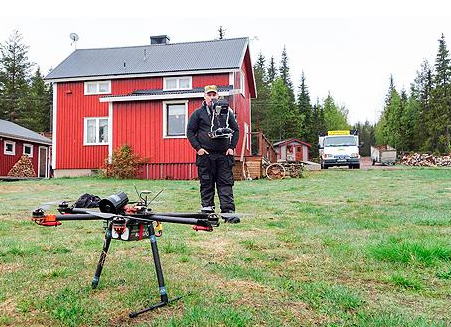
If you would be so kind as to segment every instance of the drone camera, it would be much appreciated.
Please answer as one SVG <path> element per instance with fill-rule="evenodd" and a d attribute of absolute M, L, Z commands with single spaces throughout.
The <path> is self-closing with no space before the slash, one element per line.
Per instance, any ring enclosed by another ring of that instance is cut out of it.
<path fill-rule="evenodd" d="M 109 213 L 116 214 L 120 212 L 125 206 L 129 201 L 128 196 L 123 192 L 121 191 L 119 192 L 101 200 L 99 203 L 99 208 L 102 213 Z"/>

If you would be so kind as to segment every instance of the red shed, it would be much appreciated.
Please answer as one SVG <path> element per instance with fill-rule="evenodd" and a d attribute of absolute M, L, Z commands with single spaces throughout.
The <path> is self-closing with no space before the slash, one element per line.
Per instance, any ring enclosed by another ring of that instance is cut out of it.
<path fill-rule="evenodd" d="M 277 155 L 277 161 L 309 161 L 309 151 L 311 147 L 310 144 L 295 138 L 277 142 L 273 145 L 276 151 Z"/>
<path fill-rule="evenodd" d="M 0 176 L 5 177 L 11 169 L 23 155 L 27 155 L 31 159 L 36 176 L 34 177 L 49 177 L 50 161 L 50 146 L 52 142 L 51 140 L 35 132 L 11 122 L 3 120 L 0 120 Z"/>
<path fill-rule="evenodd" d="M 112 151 L 125 144 L 130 145 L 137 154 L 149 161 L 141 170 L 141 178 L 154 179 L 187 179 L 196 178 L 195 153 L 186 137 L 186 126 L 189 117 L 196 108 L 200 107 L 203 100 L 203 86 L 210 84 L 218 85 L 220 96 L 229 100 L 230 106 L 234 111 L 240 128 L 240 138 L 236 155 L 240 155 L 242 140 L 251 130 L 251 98 L 257 97 L 250 55 L 248 38 L 242 38 L 170 44 L 167 36 L 151 37 L 151 44 L 145 46 L 76 50 L 47 76 L 46 80 L 53 83 L 54 104 L 53 129 L 53 166 L 56 177 L 88 175 L 103 166 L 105 158 L 112 155 Z M 250 147 L 245 147 L 245 155 L 250 154 Z"/>

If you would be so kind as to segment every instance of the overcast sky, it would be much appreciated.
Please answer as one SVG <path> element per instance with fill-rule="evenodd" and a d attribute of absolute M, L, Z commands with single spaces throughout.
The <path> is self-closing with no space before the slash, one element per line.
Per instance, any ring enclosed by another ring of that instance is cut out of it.
<path fill-rule="evenodd" d="M 141 45 L 149 44 L 149 35 L 168 34 L 172 43 L 213 39 L 218 37 L 217 29 L 222 24 L 227 38 L 247 36 L 251 39 L 250 48 L 254 63 L 260 51 L 268 59 L 273 55 L 278 65 L 283 47 L 287 49 L 292 80 L 297 89 L 302 70 L 306 75 L 312 101 L 325 99 L 329 91 L 339 105 L 345 105 L 349 110 L 350 123 L 367 120 L 375 122 L 380 114 L 388 87 L 389 75 L 393 74 L 397 88 L 408 89 L 424 57 L 433 64 L 438 47 L 438 40 L 442 32 L 451 45 L 451 4 L 440 0 L 418 1 L 368 1 L 345 0 L 339 1 L 236 1 L 160 1 L 95 1 L 79 0 L 75 2 L 51 1 L 37 3 L 20 0 L 1 5 L 0 20 L 0 42 L 5 41 L 14 29 L 18 29 L 29 47 L 29 59 L 39 65 L 44 74 L 57 65 L 74 50 L 68 35 L 74 31 L 80 36 L 76 48 L 88 48 Z M 42 3 L 48 3 L 47 7 L 43 7 Z"/>

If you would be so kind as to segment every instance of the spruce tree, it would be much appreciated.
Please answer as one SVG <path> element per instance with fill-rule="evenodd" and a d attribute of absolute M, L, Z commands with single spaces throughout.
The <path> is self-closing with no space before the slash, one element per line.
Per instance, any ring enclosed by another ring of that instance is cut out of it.
<path fill-rule="evenodd" d="M 304 72 L 302 72 L 298 95 L 297 98 L 297 105 L 301 119 L 303 123 L 303 128 L 301 132 L 301 137 L 309 143 L 314 142 L 317 136 L 312 133 L 312 106 L 310 102 L 310 97 L 308 87 L 305 82 L 306 80 Z"/>
<path fill-rule="evenodd" d="M 409 99 L 409 107 L 417 107 L 418 117 L 414 127 L 415 133 L 414 150 L 426 150 L 427 146 L 427 141 L 430 136 L 428 126 L 430 125 L 429 121 L 434 119 L 431 115 L 431 96 L 433 85 L 433 76 L 432 69 L 427 60 L 425 58 L 411 86 L 411 96 Z"/>
<path fill-rule="evenodd" d="M 265 120 L 265 132 L 271 140 L 276 141 L 287 139 L 287 138 L 298 137 L 301 130 L 301 124 L 297 108 L 294 105 L 290 98 L 290 91 L 281 78 L 276 79 L 271 86 L 270 101 L 268 111 L 269 116 L 272 119 Z"/>
<path fill-rule="evenodd" d="M 31 80 L 31 84 L 29 93 L 29 97 L 27 101 L 27 116 L 22 118 L 21 123 L 24 127 L 31 129 L 38 132 L 46 132 L 50 131 L 51 114 L 52 94 L 51 96 L 50 86 L 45 84 L 39 68 L 38 68 Z"/>
<path fill-rule="evenodd" d="M 376 143 L 379 145 L 389 145 L 397 148 L 401 136 L 400 131 L 400 114 L 399 116 L 401 102 L 400 97 L 396 89 L 393 76 L 390 74 L 389 86 L 387 94 L 385 98 L 385 105 L 379 121 L 376 126 Z"/>
<path fill-rule="evenodd" d="M 274 59 L 273 55 L 270 60 L 269 65 L 267 71 L 268 80 L 267 81 L 269 85 L 273 85 L 271 84 L 276 80 L 277 76 L 277 71 L 274 60 Z"/>
<path fill-rule="evenodd" d="M 325 99 L 323 107 L 324 114 L 324 118 L 327 130 L 345 130 L 351 128 L 347 120 L 348 110 L 344 106 L 340 107 L 335 104 L 334 100 L 330 94 L 329 94 L 327 98 Z"/>
<path fill-rule="evenodd" d="M 427 148 L 431 151 L 442 153 L 449 153 L 450 149 L 451 133 L 451 94 L 450 90 L 451 70 L 449 54 L 443 33 L 439 41 L 439 47 L 435 63 L 434 87 L 431 93 L 431 108 L 428 123 L 429 136 L 427 142 Z"/>
<path fill-rule="evenodd" d="M 435 87 L 445 87 L 450 84 L 451 74 L 451 68 L 450 63 L 449 52 L 447 48 L 445 38 L 443 32 L 439 40 L 439 47 L 438 52 L 436 56 L 435 69 Z"/>
<path fill-rule="evenodd" d="M 318 138 L 320 133 L 325 133 L 327 130 L 324 112 L 324 110 L 320 103 L 319 99 L 317 97 L 316 103 L 312 107 L 312 119 L 311 132 L 312 138 L 310 152 L 310 157 L 315 158 L 319 156 L 318 149 L 318 143 L 319 139 Z"/>
<path fill-rule="evenodd" d="M 28 114 L 26 111 L 27 108 L 26 101 L 28 97 L 29 87 L 30 72 L 32 65 L 28 59 L 28 47 L 22 43 L 22 36 L 16 29 L 10 36 L 6 42 L 0 44 L 0 78 L 2 85 L 0 103 L 0 119 L 5 119 L 20 124 L 20 120 Z"/>
<path fill-rule="evenodd" d="M 290 95 L 293 102 L 294 102 L 294 93 L 293 86 L 290 75 L 289 62 L 288 56 L 287 53 L 285 45 L 284 47 L 281 56 L 281 60 L 279 70 L 279 75 L 282 80 L 286 86 L 287 86 L 290 91 Z"/>
<path fill-rule="evenodd" d="M 396 89 L 392 89 L 390 96 L 390 101 L 387 105 L 385 109 L 386 117 L 386 125 L 384 131 L 385 136 L 387 143 L 397 149 L 399 148 L 400 144 L 401 133 L 400 124 L 400 114 L 401 108 L 401 99 Z"/>
<path fill-rule="evenodd" d="M 257 98 L 251 102 L 252 108 L 252 129 L 255 131 L 261 131 L 264 124 L 263 120 L 267 117 L 268 105 L 270 93 L 270 88 L 267 81 L 268 77 L 267 76 L 264 56 L 260 52 L 258 58 L 254 66 L 254 76 L 256 85 L 257 93 Z"/>

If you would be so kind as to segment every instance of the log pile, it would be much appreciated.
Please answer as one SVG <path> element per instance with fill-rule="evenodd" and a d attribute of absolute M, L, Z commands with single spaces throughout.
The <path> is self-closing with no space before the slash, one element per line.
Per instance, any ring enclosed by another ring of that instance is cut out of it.
<path fill-rule="evenodd" d="M 304 171 L 304 166 L 302 162 L 278 162 L 277 164 L 282 166 L 285 170 L 285 177 L 299 178 L 302 177 L 303 169 Z M 263 161 L 262 165 L 262 169 L 266 172 L 266 169 L 271 163 L 267 161 Z"/>
<path fill-rule="evenodd" d="M 435 167 L 451 167 L 451 154 L 446 156 L 435 156 L 431 154 L 425 154 L 415 153 L 413 154 L 407 154 L 403 156 L 401 160 L 401 164 L 409 166 Z"/>
<path fill-rule="evenodd" d="M 302 177 L 302 174 L 304 167 L 303 163 L 299 162 L 286 162 L 282 163 L 285 169 L 286 173 L 286 175 L 294 178 L 298 178 Z"/>
<path fill-rule="evenodd" d="M 24 155 L 23 155 L 11 169 L 8 173 L 7 176 L 14 177 L 35 177 L 37 176 L 33 166 L 32 162 L 28 156 Z"/>

